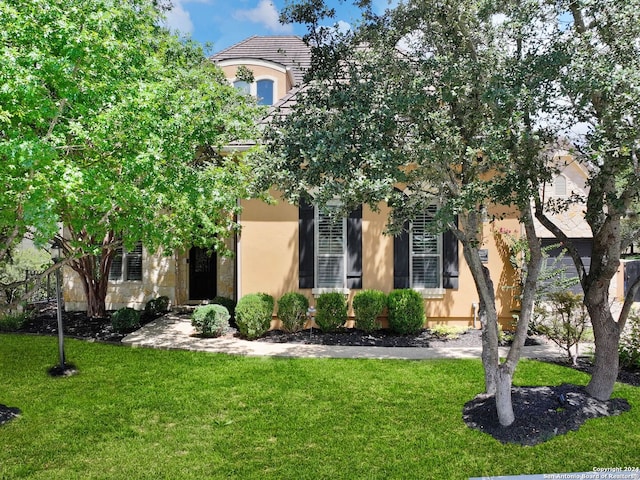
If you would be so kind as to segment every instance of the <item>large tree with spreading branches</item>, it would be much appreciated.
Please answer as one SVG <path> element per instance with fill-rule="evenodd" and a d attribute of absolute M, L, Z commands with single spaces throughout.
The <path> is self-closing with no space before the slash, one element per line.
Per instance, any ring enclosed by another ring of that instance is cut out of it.
<path fill-rule="evenodd" d="M 496 395 L 500 424 L 510 425 L 514 420 L 511 398 L 512 379 L 526 335 L 542 255 L 534 226 L 531 199 L 548 173 L 543 166 L 546 132 L 530 118 L 537 108 L 533 77 L 528 70 L 529 59 L 538 43 L 537 34 L 522 26 L 522 20 L 535 21 L 531 13 L 515 5 L 496 8 L 490 2 L 460 1 L 429 2 L 409 1 L 379 17 L 366 8 L 363 21 L 355 31 L 345 32 L 319 25 L 334 13 L 317 2 L 298 2 L 285 11 L 286 20 L 308 23 L 313 59 L 306 85 L 298 92 L 288 114 L 275 118 L 268 139 L 275 155 L 267 176 L 293 201 L 311 191 L 319 207 L 338 197 L 344 205 L 344 213 L 363 201 L 376 211 L 381 201 L 391 205 L 390 232 L 395 232 L 434 202 L 439 207 L 433 224 L 438 231 L 450 230 L 460 242 L 479 294 L 483 333 L 483 358 L 486 392 Z M 521 314 L 513 346 L 506 360 L 500 361 L 498 350 L 498 315 L 493 282 L 479 255 L 485 224 L 484 213 L 491 204 L 510 208 L 520 218 L 531 247 L 522 291 Z"/>
<path fill-rule="evenodd" d="M 636 0 L 621 1 L 609 0 L 572 0 L 552 2 L 558 20 L 552 35 L 551 55 L 544 65 L 549 83 L 553 85 L 555 91 L 544 110 L 548 121 L 567 126 L 565 134 L 571 143 L 574 156 L 587 168 L 589 191 L 585 198 L 571 194 L 565 202 L 552 204 L 538 197 L 536 212 L 541 223 L 563 243 L 575 264 L 584 294 L 584 303 L 589 313 L 595 336 L 595 359 L 592 377 L 587 387 L 588 393 L 601 400 L 608 400 L 613 390 L 619 367 L 619 341 L 636 294 L 640 286 L 640 277 L 628 286 L 622 307 L 612 312 L 609 290 L 624 251 L 640 237 L 639 205 L 640 187 L 640 2 Z M 571 238 L 571 231 L 563 230 L 551 215 L 573 205 L 581 205 L 593 236 L 590 267 L 586 267 Z"/>
<path fill-rule="evenodd" d="M 208 60 L 199 44 L 175 36 L 162 27 L 163 3 L 151 0 L 37 0 L 26 2 L 9 0 L 0 4 L 0 36 L 3 51 L 0 60 L 0 170 L 5 186 L 0 196 L 0 260 L 27 234 L 43 246 L 56 237 L 64 252 L 65 262 L 80 275 L 87 298 L 89 316 L 104 316 L 109 267 L 119 247 L 131 248 L 139 241 L 152 252 L 161 249 L 168 253 L 193 245 L 224 249 L 224 241 L 236 228 L 237 199 L 249 196 L 252 176 L 239 155 L 221 155 L 224 146 L 238 140 L 256 138 L 255 123 L 261 112 L 252 100 L 231 88 L 220 70 Z"/>

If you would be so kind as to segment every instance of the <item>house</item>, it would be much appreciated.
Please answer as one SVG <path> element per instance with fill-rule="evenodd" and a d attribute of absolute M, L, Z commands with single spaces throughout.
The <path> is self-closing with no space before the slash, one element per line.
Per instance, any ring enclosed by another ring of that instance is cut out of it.
<path fill-rule="evenodd" d="M 122 251 L 112 267 L 107 309 L 129 306 L 140 309 L 150 298 L 167 295 L 173 305 L 196 304 L 220 295 L 237 299 L 248 293 L 263 292 L 273 295 L 275 299 L 290 291 L 302 292 L 311 299 L 326 291 L 339 291 L 350 297 L 362 289 L 377 289 L 387 292 L 397 288 L 415 288 L 425 298 L 425 310 L 429 324 L 445 322 L 478 327 L 478 297 L 471 274 L 463 259 L 461 248 L 451 234 L 430 235 L 425 229 L 436 207 L 429 207 L 411 226 L 410 231 L 394 237 L 384 235 L 389 208 L 383 203 L 377 213 L 365 206 L 359 207 L 341 222 L 333 222 L 310 202 L 292 205 L 282 200 L 277 191 L 272 191 L 278 202 L 274 205 L 255 199 L 241 201 L 242 212 L 238 219 L 242 232 L 228 242 L 233 257 L 208 256 L 206 251 L 196 248 L 166 256 L 161 254 L 151 255 L 139 246 L 131 252 Z M 262 105 L 273 105 L 284 99 L 284 106 L 292 89 L 301 84 L 304 71 L 310 64 L 310 51 L 298 36 L 258 37 L 254 36 L 211 56 L 235 87 L 255 96 Z M 503 323 L 508 324 L 517 305 L 510 287 L 516 283 L 515 273 L 509 261 L 504 232 L 519 236 L 523 234 L 514 211 L 499 211 L 501 220 L 485 225 L 485 235 L 481 247 L 483 258 L 494 280 L 499 317 Z M 553 187 L 553 195 L 565 195 L 573 189 L 585 189 L 586 174 L 575 163 L 569 163 Z M 83 293 L 75 274 L 69 271 L 66 275 L 65 304 L 68 310 L 85 309 Z M 580 223 L 577 212 L 570 212 L 565 221 L 575 223 L 576 237 L 590 236 Z M 240 65 L 253 71 L 254 81 L 250 84 L 237 77 Z M 551 242 L 551 235 L 540 225 L 540 232 Z M 239 144 L 232 148 L 245 148 Z"/>

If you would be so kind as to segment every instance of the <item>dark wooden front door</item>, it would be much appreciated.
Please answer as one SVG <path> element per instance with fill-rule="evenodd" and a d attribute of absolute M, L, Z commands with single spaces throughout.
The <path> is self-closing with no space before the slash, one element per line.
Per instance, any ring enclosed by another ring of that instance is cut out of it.
<path fill-rule="evenodd" d="M 189 262 L 189 296 L 190 300 L 196 300 L 213 299 L 217 293 L 217 258 L 215 253 L 207 254 L 206 250 L 198 247 L 194 247 L 190 249 Z"/>

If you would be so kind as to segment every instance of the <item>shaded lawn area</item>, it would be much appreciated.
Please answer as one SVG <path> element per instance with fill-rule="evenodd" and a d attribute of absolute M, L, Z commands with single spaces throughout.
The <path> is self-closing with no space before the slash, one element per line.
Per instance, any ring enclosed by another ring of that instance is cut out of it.
<path fill-rule="evenodd" d="M 483 378 L 480 360 L 405 361 L 248 358 L 193 352 L 152 350 L 68 340 L 66 346 L 67 357 L 81 372 L 70 378 L 50 378 L 45 371 L 57 362 L 56 338 L 21 335 L 0 335 L 0 403 L 22 409 L 22 416 L 0 427 L 0 478 L 71 479 L 206 479 L 210 478 L 311 479 L 345 478 L 464 479 L 473 476 L 589 471 L 596 467 L 637 466 L 640 437 L 640 389 L 618 383 L 614 395 L 628 398 L 633 410 L 617 417 L 589 420 L 580 430 L 533 447 L 503 445 L 490 436 L 468 428 L 462 421 L 462 406 L 482 390 Z M 589 376 L 565 367 L 522 360 L 514 380 L 517 385 L 585 384 Z"/>

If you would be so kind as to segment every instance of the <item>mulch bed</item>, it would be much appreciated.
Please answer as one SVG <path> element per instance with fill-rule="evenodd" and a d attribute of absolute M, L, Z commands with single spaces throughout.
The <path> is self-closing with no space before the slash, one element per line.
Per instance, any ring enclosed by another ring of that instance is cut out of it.
<path fill-rule="evenodd" d="M 602 402 L 586 394 L 584 387 L 570 384 L 563 384 L 558 386 L 512 387 L 512 402 L 515 420 L 510 426 L 504 427 L 499 424 L 496 412 L 495 396 L 479 395 L 465 405 L 463 409 L 463 419 L 469 427 L 491 435 L 502 443 L 513 443 L 525 446 L 532 446 L 546 441 L 556 436 L 577 430 L 587 419 L 616 415 L 626 412 L 631 408 L 626 399 L 615 398 Z"/>

